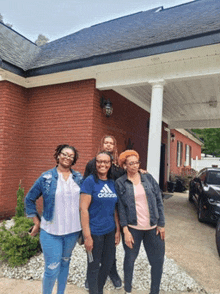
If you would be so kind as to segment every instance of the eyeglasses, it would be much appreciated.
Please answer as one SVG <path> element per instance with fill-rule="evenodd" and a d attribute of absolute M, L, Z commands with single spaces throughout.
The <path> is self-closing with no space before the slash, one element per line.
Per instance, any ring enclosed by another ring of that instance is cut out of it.
<path fill-rule="evenodd" d="M 62 153 L 63 157 L 68 158 L 72 160 L 74 160 L 74 155 L 69 155 L 66 153 L 61 152 L 61 155 Z"/>
<path fill-rule="evenodd" d="M 109 161 L 103 160 L 96 160 L 96 163 L 100 165 L 103 163 L 106 165 L 108 165 L 110 163 L 110 159 Z"/>
<path fill-rule="evenodd" d="M 136 165 L 140 165 L 141 162 L 139 161 L 135 161 L 137 162 L 129 162 L 128 165 L 131 166 Z"/>
<path fill-rule="evenodd" d="M 105 144 L 108 145 L 106 144 L 112 145 L 116 145 L 112 142 L 107 142 L 109 141 L 102 143 Z"/>

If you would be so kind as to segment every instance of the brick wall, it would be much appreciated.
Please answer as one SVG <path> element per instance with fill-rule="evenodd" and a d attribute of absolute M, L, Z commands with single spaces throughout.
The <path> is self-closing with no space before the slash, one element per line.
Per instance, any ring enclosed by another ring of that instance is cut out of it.
<path fill-rule="evenodd" d="M 25 162 L 25 148 L 24 131 L 26 123 L 26 109 L 27 105 L 26 90 L 9 82 L 0 82 L 0 154 L 0 219 L 5 218 L 15 213 L 16 201 L 16 192 L 18 188 L 20 180 L 24 178 Z"/>
<path fill-rule="evenodd" d="M 96 99 L 94 111 L 94 119 L 93 136 L 94 140 L 93 144 L 94 156 L 97 151 L 101 137 L 105 134 L 109 134 L 115 136 L 118 144 L 118 149 L 119 153 L 125 150 L 127 146 L 129 137 L 134 148 L 140 155 L 141 164 L 141 168 L 146 169 L 147 157 L 148 136 L 149 132 L 149 120 L 150 114 L 138 106 L 119 94 L 112 90 L 104 91 L 101 92 L 97 90 L 96 93 L 97 98 Z M 99 102 L 102 95 L 107 99 L 110 98 L 113 105 L 113 114 L 108 118 L 103 115 L 100 111 L 100 107 Z M 163 123 L 162 134 L 162 143 L 167 144 L 167 133 L 164 129 L 167 125 Z M 165 169 L 164 184 L 166 180 L 166 168 Z M 165 161 L 165 165 L 166 167 L 167 161 L 167 155 Z"/>
<path fill-rule="evenodd" d="M 55 160 L 53 156 L 55 148 L 60 144 L 69 144 L 74 146 L 79 152 L 79 159 L 73 169 L 83 172 L 85 164 L 93 156 L 92 147 L 92 125 L 95 81 L 93 80 L 70 83 L 29 89 L 28 94 L 28 113 L 27 117 L 28 123 L 26 130 L 25 138 L 27 143 L 26 154 L 26 170 L 24 183 L 26 193 L 36 179 L 44 171 L 55 166 Z M 42 200 L 39 200 L 37 205 L 42 208 Z"/>
<path fill-rule="evenodd" d="M 34 88 L 30 89 L 25 89 L 7 82 L 1 82 L 0 101 L 1 126 L 0 139 L 0 148 L 1 152 L 0 156 L 0 186 L 1 192 L 0 197 L 1 205 L 0 214 L 1 218 L 14 214 L 16 203 L 16 192 L 18 188 L 19 181 L 21 180 L 26 194 L 35 181 L 41 173 L 55 166 L 55 161 L 53 157 L 54 151 L 57 145 L 67 143 L 75 146 L 79 153 L 79 159 L 74 169 L 83 173 L 87 162 L 94 157 L 96 153 L 103 135 L 108 134 L 115 136 L 118 142 L 118 147 L 119 153 L 125 150 L 129 139 L 133 145 L 133 148 L 139 152 L 142 164 L 141 167 L 145 169 L 147 158 L 148 130 L 149 113 L 148 113 L 130 101 L 113 91 L 100 91 L 95 88 L 95 80 L 82 81 Z M 113 104 L 114 111 L 112 117 L 106 118 L 100 106 L 100 99 L 103 94 L 106 99 L 110 98 Z M 38 203 L 38 208 L 42 210 L 42 199 Z M 163 132 L 163 142 L 166 143 L 166 133 Z"/>
<path fill-rule="evenodd" d="M 147 145 L 148 141 L 148 125 L 149 113 L 148 113 L 136 105 L 117 93 L 111 90 L 101 92 L 97 90 L 96 93 L 97 98 L 96 101 L 96 105 L 94 109 L 94 125 L 93 130 L 94 144 L 93 142 L 94 150 L 94 156 L 96 152 L 99 145 L 100 140 L 103 135 L 108 134 L 115 136 L 118 144 L 118 149 L 119 153 L 125 150 L 128 143 L 129 138 L 133 144 L 133 148 L 140 153 L 143 168 L 146 168 Z M 100 107 L 100 98 L 103 94 L 106 100 L 109 97 L 113 105 L 113 114 L 109 118 L 105 117 Z"/>

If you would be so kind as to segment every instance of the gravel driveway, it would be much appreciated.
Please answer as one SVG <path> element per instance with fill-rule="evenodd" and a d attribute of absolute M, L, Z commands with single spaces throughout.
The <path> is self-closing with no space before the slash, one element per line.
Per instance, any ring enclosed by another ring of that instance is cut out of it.
<path fill-rule="evenodd" d="M 197 293 L 220 294 L 220 268 L 219 257 L 215 245 L 215 227 L 208 225 L 199 223 L 197 219 L 196 210 L 194 206 L 188 202 L 188 193 L 174 193 L 172 197 L 164 200 L 166 221 L 166 255 L 163 275 L 161 287 L 161 293 Z M 1 277 L 5 277 L 13 279 L 24 280 L 41 280 L 42 276 L 44 264 L 42 254 L 31 259 L 27 265 L 12 269 L 3 264 L 0 269 Z M 77 245 L 74 250 L 70 268 L 69 283 L 77 286 L 78 291 L 69 293 L 84 293 L 83 288 L 86 272 L 86 255 L 83 246 Z M 149 288 L 150 270 L 146 255 L 142 247 L 135 265 L 135 270 L 133 283 L 134 289 L 134 293 L 147 293 Z M 123 261 L 124 253 L 121 243 L 117 249 L 117 266 L 122 279 L 123 277 Z M 107 293 L 125 293 L 121 290 L 119 291 L 114 289 L 110 281 L 108 281 L 105 288 Z M 29 293 L 24 291 L 23 293 Z"/>

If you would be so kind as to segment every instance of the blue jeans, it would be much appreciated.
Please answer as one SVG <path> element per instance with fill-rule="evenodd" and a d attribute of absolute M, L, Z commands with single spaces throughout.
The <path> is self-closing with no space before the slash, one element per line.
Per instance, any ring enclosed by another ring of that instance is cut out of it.
<path fill-rule="evenodd" d="M 55 283 L 56 279 L 58 280 L 57 294 L 62 294 L 64 293 L 67 281 L 69 270 L 70 259 L 72 251 L 74 248 L 78 239 L 80 232 L 77 232 L 65 235 L 53 235 L 48 233 L 41 228 L 40 235 L 40 241 L 44 256 L 45 264 L 45 270 L 43 280 L 43 294 L 51 294 Z"/>
<path fill-rule="evenodd" d="M 93 262 L 89 263 L 88 261 L 87 276 L 89 288 L 89 294 L 103 294 L 103 290 L 107 277 L 108 276 L 115 258 L 115 229 L 113 231 L 107 234 L 99 236 L 95 235 L 92 235 L 93 243 L 93 248 L 92 252 L 93 256 Z"/>
<path fill-rule="evenodd" d="M 151 268 L 151 289 L 150 294 L 159 294 L 160 284 L 163 270 L 163 266 L 165 250 L 165 242 L 161 239 L 159 234 L 156 236 L 156 229 L 148 230 L 140 230 L 134 229 L 129 227 L 129 230 L 133 237 L 134 241 L 133 248 L 131 249 L 126 245 L 124 241 L 124 237 L 122 235 L 123 244 L 125 252 L 124 265 L 124 287 L 126 292 L 131 292 L 134 266 L 135 261 L 138 255 L 142 240 Z"/>

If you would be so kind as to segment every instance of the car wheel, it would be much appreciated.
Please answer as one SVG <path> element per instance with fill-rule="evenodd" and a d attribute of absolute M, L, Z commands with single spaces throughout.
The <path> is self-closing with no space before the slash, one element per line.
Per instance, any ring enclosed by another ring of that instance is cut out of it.
<path fill-rule="evenodd" d="M 189 198 L 188 198 L 190 202 L 193 202 L 193 194 L 190 188 L 189 190 Z"/>
<path fill-rule="evenodd" d="M 203 215 L 205 215 L 202 201 L 203 200 L 199 199 L 198 206 L 198 219 L 200 222 L 204 222 L 205 218 L 205 216 Z"/>
<path fill-rule="evenodd" d="M 216 242 L 217 250 L 220 257 L 220 219 L 219 219 L 216 226 Z"/>

